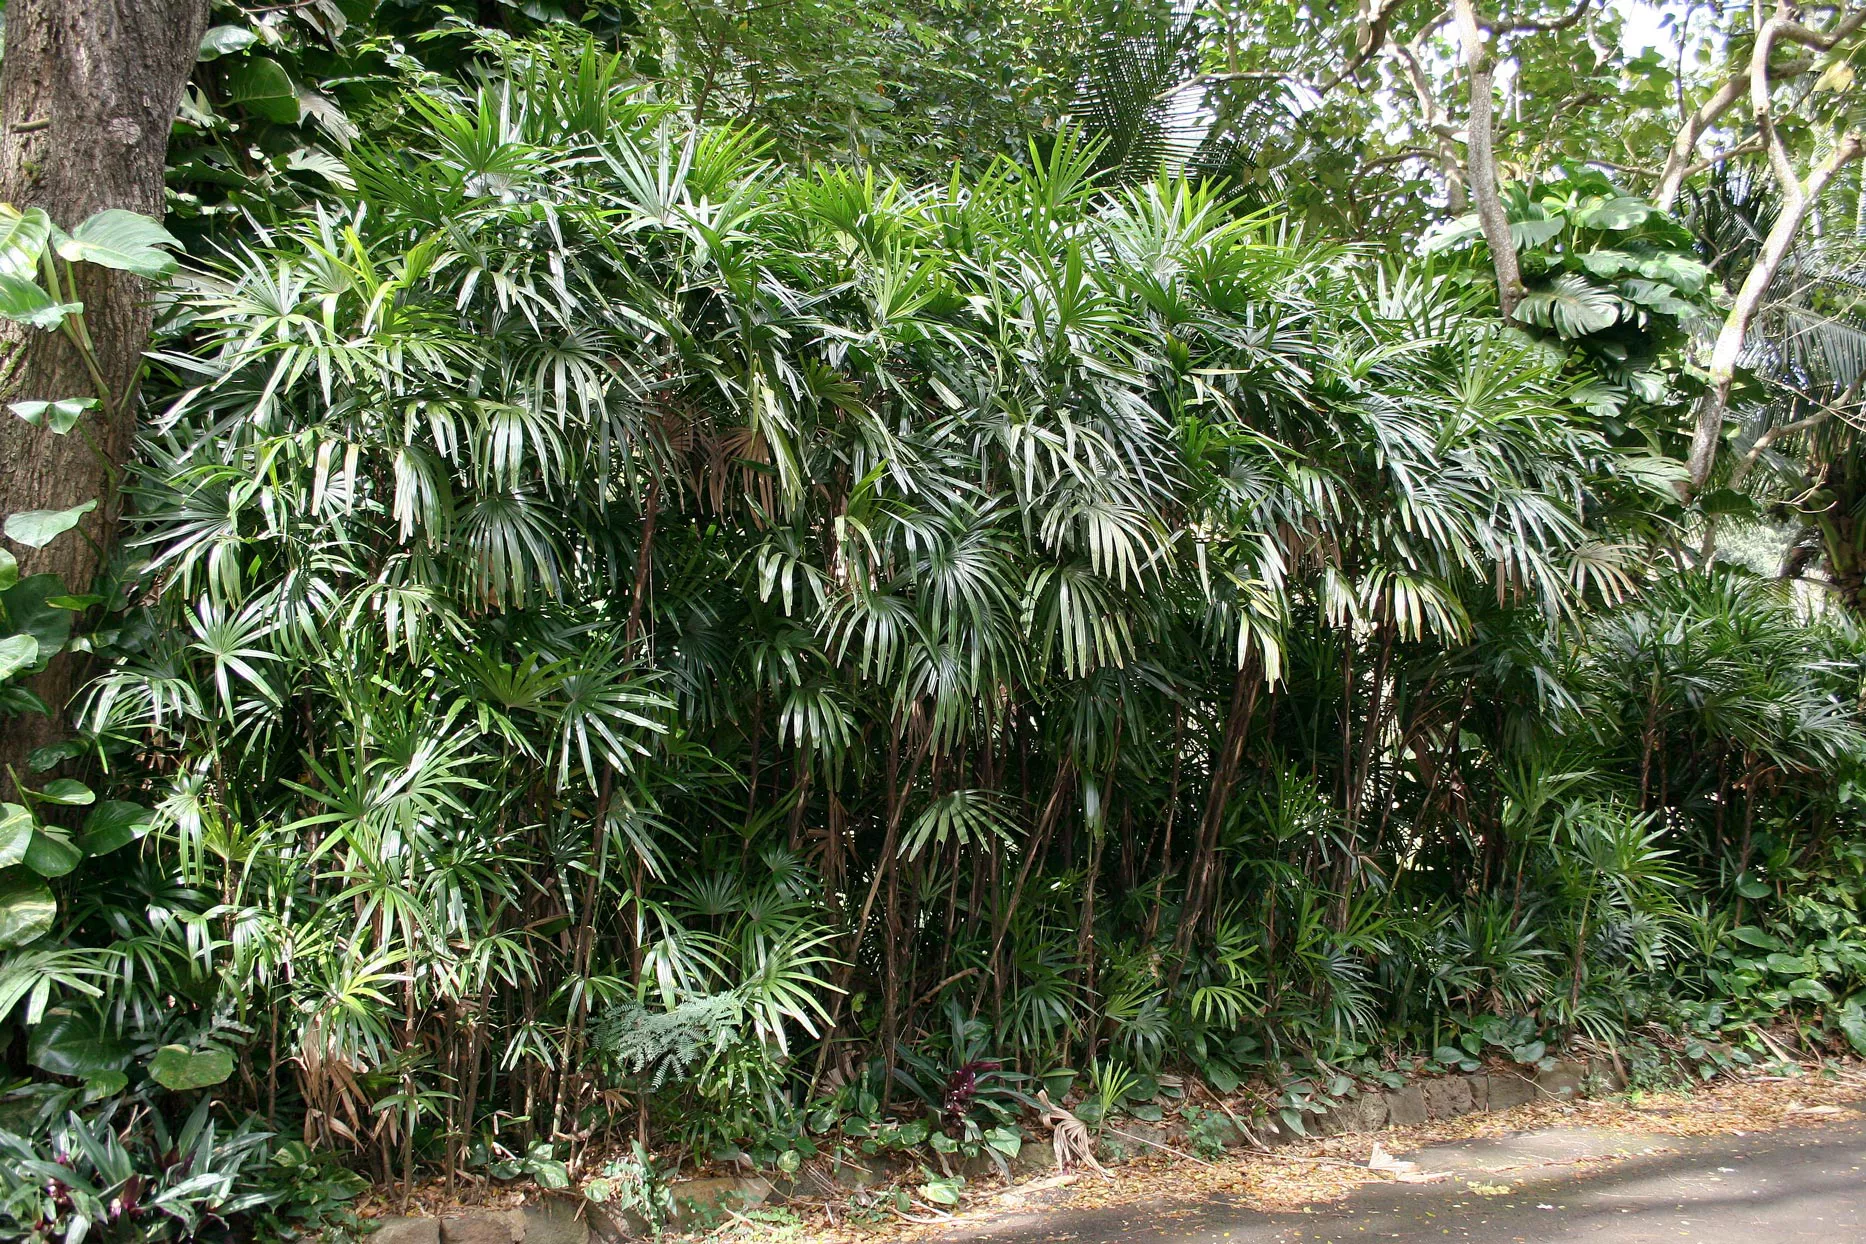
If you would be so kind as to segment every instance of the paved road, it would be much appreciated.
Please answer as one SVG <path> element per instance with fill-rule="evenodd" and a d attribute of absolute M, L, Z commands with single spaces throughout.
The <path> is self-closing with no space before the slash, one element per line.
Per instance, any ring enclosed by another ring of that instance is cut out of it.
<path fill-rule="evenodd" d="M 1369 1185 L 1345 1202 L 1303 1214 L 1257 1212 L 1223 1200 L 1085 1211 L 1062 1208 L 1010 1217 L 948 1234 L 953 1244 L 1033 1244 L 1063 1240 L 1078 1244 L 1155 1241 L 1165 1244 L 1340 1244 L 1381 1240 L 1420 1244 L 1456 1240 L 1487 1244 L 1769 1244 L 1797 1241 L 1843 1244 L 1866 1242 L 1866 1119 L 1764 1133 L 1688 1139 L 1573 1128 L 1434 1147 L 1409 1155 L 1423 1171 L 1451 1172 L 1441 1183 Z"/>

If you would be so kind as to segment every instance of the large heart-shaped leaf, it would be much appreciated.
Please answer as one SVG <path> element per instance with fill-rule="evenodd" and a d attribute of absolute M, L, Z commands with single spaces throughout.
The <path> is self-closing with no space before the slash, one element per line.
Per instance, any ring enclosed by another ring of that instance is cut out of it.
<path fill-rule="evenodd" d="M 1601 288 L 1577 273 L 1564 273 L 1556 278 L 1550 286 L 1530 292 L 1519 302 L 1516 313 L 1523 321 L 1553 328 L 1563 338 L 1574 338 L 1600 331 L 1619 321 L 1622 309 L 1621 301 L 1613 292 Z"/>
<path fill-rule="evenodd" d="M 98 502 L 93 499 L 66 510 L 39 510 L 23 511 L 7 516 L 3 527 L 6 537 L 28 547 L 41 548 L 60 535 L 74 528 L 85 515 L 96 508 Z"/>
<path fill-rule="evenodd" d="M 50 782 L 36 794 L 41 801 L 66 806 L 87 806 L 95 802 L 95 793 L 81 782 L 68 778 L 60 778 Z"/>
<path fill-rule="evenodd" d="M 1509 228 L 1513 244 L 1519 250 L 1528 250 L 1544 244 L 1556 237 L 1563 229 L 1565 222 L 1559 218 L 1542 218 L 1509 222 Z"/>
<path fill-rule="evenodd" d="M 129 1064 L 130 1054 L 123 1044 L 104 1031 L 95 1013 L 60 1007 L 47 1012 L 43 1020 L 32 1029 L 28 1041 L 28 1063 L 52 1074 L 88 1079 L 119 1072 Z"/>
<path fill-rule="evenodd" d="M 1656 209 L 1638 198 L 1620 196 L 1581 210 L 1576 215 L 1577 222 L 1586 227 L 1605 230 L 1626 230 L 1643 223 Z"/>
<path fill-rule="evenodd" d="M 234 1061 L 232 1053 L 221 1048 L 192 1052 L 182 1045 L 167 1045 L 158 1050 L 149 1063 L 149 1074 L 156 1082 L 173 1091 L 184 1091 L 208 1087 L 224 1082 L 233 1073 Z"/>
<path fill-rule="evenodd" d="M 1663 314 L 1684 317 L 1694 314 L 1696 309 L 1693 305 L 1677 296 L 1677 291 L 1667 283 L 1638 279 L 1630 279 L 1620 283 L 1620 291 L 1628 300 Z"/>
<path fill-rule="evenodd" d="M 68 315 L 82 311 L 82 303 L 56 303 L 42 287 L 28 279 L 0 271 L 0 317 L 47 330 L 56 329 Z"/>
<path fill-rule="evenodd" d="M 103 855 L 119 849 L 140 838 L 147 830 L 152 818 L 149 810 L 135 803 L 118 800 L 108 800 L 96 806 L 86 819 L 78 844 L 89 855 Z"/>
<path fill-rule="evenodd" d="M 70 262 L 86 262 L 151 278 L 164 276 L 175 270 L 178 261 L 163 248 L 179 247 L 180 243 L 155 220 L 123 209 L 106 209 L 91 216 L 57 243 L 57 253 Z"/>
<path fill-rule="evenodd" d="M 0 868 L 7 868 L 22 861 L 34 830 L 33 820 L 28 809 L 21 805 L 10 803 L 0 803 Z"/>
<path fill-rule="evenodd" d="M 1597 277 L 1612 278 L 1635 268 L 1638 263 L 1636 257 L 1624 251 L 1605 249 L 1585 252 L 1578 257 L 1581 265 L 1587 272 Z"/>
<path fill-rule="evenodd" d="M 31 282 L 36 277 L 52 227 L 50 219 L 42 209 L 33 208 L 21 213 L 0 210 L 0 273 Z"/>
<path fill-rule="evenodd" d="M 55 878 L 67 875 L 74 870 L 83 858 L 83 853 L 61 832 L 42 827 L 34 832 L 29 842 L 23 861 L 28 868 L 43 877 Z"/>
<path fill-rule="evenodd" d="M 87 748 L 84 744 L 74 739 L 66 739 L 34 749 L 28 753 L 27 761 L 29 770 L 36 773 L 45 772 L 64 762 L 86 754 Z"/>
<path fill-rule="evenodd" d="M 1433 225 L 1423 236 L 1420 243 L 1423 253 L 1430 254 L 1453 249 L 1472 242 L 1482 237 L 1481 224 L 1474 213 Z"/>
<path fill-rule="evenodd" d="M 220 25 L 208 29 L 203 35 L 197 54 L 198 61 L 209 61 L 225 55 L 242 51 L 257 41 L 257 35 L 249 28 L 231 25 Z"/>
<path fill-rule="evenodd" d="M 40 667 L 68 641 L 73 625 L 73 613 L 47 604 L 48 600 L 62 594 L 65 590 L 61 579 L 52 573 L 28 576 L 0 592 L 0 602 L 13 629 L 33 635 L 38 644 Z"/>
<path fill-rule="evenodd" d="M 11 408 L 15 414 L 30 424 L 49 427 L 55 434 L 63 435 L 71 429 L 86 410 L 99 405 L 96 398 L 75 398 L 55 401 L 25 401 L 12 403 Z"/>
<path fill-rule="evenodd" d="M 1856 1054 L 1866 1057 L 1866 1010 L 1863 1010 L 1858 996 L 1848 1000 L 1834 1016 L 1835 1020 Z"/>
<path fill-rule="evenodd" d="M 1641 274 L 1656 281 L 1663 281 L 1686 293 L 1697 293 L 1711 277 L 1711 271 L 1708 266 L 1693 258 L 1674 254 L 1659 254 L 1640 261 L 1638 267 Z"/>
<path fill-rule="evenodd" d="M 7 550 L 0 548 L 0 593 L 12 587 L 19 581 L 19 572 L 17 559 Z"/>
<path fill-rule="evenodd" d="M 32 667 L 38 661 L 39 649 L 37 640 L 31 634 L 14 634 L 0 640 L 0 680 L 4 680 Z"/>
<path fill-rule="evenodd" d="M 0 949 L 7 949 L 28 944 L 52 930 L 57 914 L 56 901 L 50 889 L 36 876 L 22 869 L 12 869 L 0 876 Z"/>
<path fill-rule="evenodd" d="M 277 61 L 267 57 L 251 57 L 237 66 L 228 76 L 228 98 L 250 113 L 281 124 L 297 124 L 302 115 L 297 90 L 286 70 Z"/>

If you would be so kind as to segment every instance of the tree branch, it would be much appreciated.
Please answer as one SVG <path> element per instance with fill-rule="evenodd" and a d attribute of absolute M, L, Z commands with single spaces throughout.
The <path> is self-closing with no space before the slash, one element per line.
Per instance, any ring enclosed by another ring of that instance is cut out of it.
<path fill-rule="evenodd" d="M 1437 160 L 1446 179 L 1448 208 L 1455 215 L 1462 215 L 1468 208 L 1464 166 L 1458 155 L 1454 138 L 1455 132 L 1433 90 L 1420 58 L 1419 43 L 1433 27 L 1427 27 L 1411 43 L 1393 46 L 1390 54 L 1398 61 L 1419 103 L 1426 129 L 1434 138 Z"/>
<path fill-rule="evenodd" d="M 1781 188 L 1782 207 L 1766 238 L 1761 255 L 1746 276 L 1716 340 L 1710 364 L 1710 386 L 1700 404 L 1687 466 L 1689 474 L 1687 498 L 1701 492 L 1710 477 L 1720 442 L 1735 370 L 1753 320 L 1763 303 L 1781 265 L 1792 248 L 1808 210 L 1839 171 L 1866 151 L 1858 134 L 1849 132 L 1826 158 L 1815 165 L 1805 180 L 1796 180 L 1791 167 Z"/>
<path fill-rule="evenodd" d="M 1661 210 L 1670 211 L 1681 189 L 1698 142 L 1704 132 L 1748 92 L 1749 70 L 1745 70 L 1727 79 L 1707 101 L 1685 119 L 1674 140 L 1655 197 L 1655 203 Z"/>
<path fill-rule="evenodd" d="M 1669 212 L 1687 179 L 1717 162 L 1693 162 L 1696 145 L 1713 124 L 1746 95 L 1754 97 L 1754 79 L 1759 64 L 1765 77 L 1781 82 L 1802 76 L 1821 65 L 1821 57 L 1806 57 L 1772 68 L 1767 64 L 1777 42 L 1789 42 L 1821 52 L 1829 51 L 1866 24 L 1866 7 L 1847 11 L 1827 31 L 1818 31 L 1788 18 L 1783 5 L 1758 33 L 1756 45 L 1747 64 L 1727 78 L 1700 107 L 1684 119 L 1673 142 L 1655 197 L 1656 205 Z"/>
<path fill-rule="evenodd" d="M 1595 0 L 1579 0 L 1574 9 L 1562 17 L 1548 20 L 1520 20 L 1507 23 L 1480 23 L 1481 28 L 1498 36 L 1514 33 L 1553 33 L 1572 28 L 1586 15 Z"/>
<path fill-rule="evenodd" d="M 1454 0 L 1454 17 L 1458 27 L 1470 83 L 1470 109 L 1467 144 L 1470 187 L 1479 222 L 1490 249 L 1497 280 L 1500 311 L 1506 321 L 1511 319 L 1523 292 L 1518 259 L 1500 194 L 1493 145 L 1493 91 L 1494 63 L 1475 12 L 1473 0 Z"/>
<path fill-rule="evenodd" d="M 1692 165 L 1683 173 L 1683 180 L 1687 180 L 1735 157 L 1754 153 L 1763 149 L 1763 145 L 1760 139 L 1753 139 L 1740 143 Z"/>

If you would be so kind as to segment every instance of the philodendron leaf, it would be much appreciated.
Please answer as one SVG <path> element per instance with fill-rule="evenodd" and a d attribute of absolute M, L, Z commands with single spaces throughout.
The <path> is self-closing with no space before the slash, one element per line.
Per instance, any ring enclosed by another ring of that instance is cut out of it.
<path fill-rule="evenodd" d="M 173 1091 L 185 1091 L 213 1086 L 227 1080 L 233 1072 L 234 1060 L 231 1052 L 221 1049 L 214 1049 L 192 1052 L 182 1045 L 168 1045 L 159 1049 L 148 1064 L 149 1074 L 156 1082 Z"/>
<path fill-rule="evenodd" d="M 1656 209 L 1639 199 L 1621 196 L 1581 210 L 1576 214 L 1577 222 L 1585 227 L 1604 230 L 1621 231 L 1635 227 L 1647 219 Z"/>
<path fill-rule="evenodd" d="M 249 28 L 231 25 L 220 25 L 208 29 L 203 35 L 197 55 L 199 61 L 209 61 L 224 55 L 241 51 L 256 42 L 258 36 Z"/>
<path fill-rule="evenodd" d="M 1533 249 L 1546 243 L 1559 235 L 1565 223 L 1559 218 L 1548 218 L 1513 221 L 1508 225 L 1513 243 L 1519 251 Z"/>
<path fill-rule="evenodd" d="M 52 227 L 50 219 L 42 209 L 33 208 L 21 213 L 0 209 L 0 273 L 31 282 L 36 277 Z"/>
<path fill-rule="evenodd" d="M 50 932 L 56 919 L 57 907 L 52 891 L 38 877 L 22 869 L 12 869 L 0 876 L 0 949 L 9 949 L 27 944 Z"/>
<path fill-rule="evenodd" d="M 53 1074 L 87 1079 L 119 1072 L 129 1064 L 130 1054 L 123 1044 L 104 1032 L 96 1015 L 61 1007 L 51 1010 L 30 1032 L 27 1057 L 30 1064 Z"/>
<path fill-rule="evenodd" d="M 1578 273 L 1563 273 L 1545 288 L 1533 290 L 1524 296 L 1517 306 L 1517 317 L 1527 322 L 1554 328 L 1561 337 L 1570 339 L 1601 331 L 1618 322 L 1621 317 L 1621 302 L 1612 292 L 1600 288 Z"/>
<path fill-rule="evenodd" d="M 119 849 L 141 837 L 147 831 L 153 813 L 138 804 L 119 800 L 109 800 L 97 805 L 88 816 L 79 839 L 79 846 L 89 855 L 103 855 Z"/>
<path fill-rule="evenodd" d="M 68 315 L 82 311 L 82 303 L 55 303 L 47 292 L 33 281 L 0 271 L 0 317 L 47 330 L 56 329 Z"/>
<path fill-rule="evenodd" d="M 297 90 L 286 70 L 279 62 L 268 57 L 249 57 L 228 74 L 228 98 L 252 114 L 281 124 L 296 125 L 302 116 L 302 109 Z"/>
<path fill-rule="evenodd" d="M 32 667 L 38 661 L 39 647 L 36 638 L 29 634 L 15 634 L 0 640 L 0 680 L 4 680 Z"/>
<path fill-rule="evenodd" d="M 1857 1055 L 1866 1055 L 1866 1010 L 1863 1009 L 1857 996 L 1846 1002 L 1834 1017 L 1838 1025 Z"/>
<path fill-rule="evenodd" d="M 35 669 L 42 668 L 52 654 L 60 650 L 69 639 L 73 624 L 73 613 L 47 605 L 47 599 L 65 591 L 63 582 L 56 574 L 38 574 L 21 579 L 0 592 L 0 608 L 4 609 L 11 630 L 33 635 L 39 646 L 39 662 Z"/>
<path fill-rule="evenodd" d="M 4 532 L 7 538 L 32 548 L 41 548 L 60 535 L 72 529 L 82 520 L 83 516 L 96 508 L 98 502 L 94 499 L 65 510 L 36 510 L 19 512 L 8 516 L 4 524 Z"/>
<path fill-rule="evenodd" d="M 83 853 L 61 833 L 41 827 L 34 832 L 28 844 L 23 863 L 41 877 L 56 878 L 70 874 L 83 859 Z"/>
<path fill-rule="evenodd" d="M 60 778 L 50 782 L 36 794 L 38 799 L 44 802 L 67 806 L 87 806 L 95 802 L 95 793 L 81 782 L 67 778 Z"/>
<path fill-rule="evenodd" d="M 93 215 L 77 226 L 69 236 L 59 239 L 55 247 L 60 257 L 72 262 L 86 262 L 151 278 L 165 276 L 174 271 L 178 262 L 163 247 L 179 247 L 180 243 L 155 220 L 123 209 L 107 209 Z"/>
<path fill-rule="evenodd" d="M 6 868 L 19 863 L 23 860 L 34 829 L 33 819 L 28 809 L 21 805 L 10 803 L 0 803 L 0 868 Z"/>
<path fill-rule="evenodd" d="M 85 410 L 98 406 L 96 398 L 75 398 L 55 401 L 25 401 L 12 403 L 11 408 L 15 414 L 30 424 L 49 427 L 55 434 L 62 435 L 72 429 Z"/>
<path fill-rule="evenodd" d="M 12 553 L 4 549 L 0 549 L 0 592 L 3 592 L 16 584 L 19 580 L 19 570 L 17 560 Z"/>
<path fill-rule="evenodd" d="M 66 761 L 84 755 L 87 749 L 84 744 L 74 739 L 66 739 L 34 749 L 28 753 L 27 762 L 29 770 L 36 773 L 47 771 Z"/>

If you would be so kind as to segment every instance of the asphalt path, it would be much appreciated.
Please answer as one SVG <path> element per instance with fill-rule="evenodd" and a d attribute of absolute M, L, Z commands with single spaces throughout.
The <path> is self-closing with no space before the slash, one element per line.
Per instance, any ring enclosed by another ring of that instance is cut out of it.
<path fill-rule="evenodd" d="M 1263 1213 L 1223 1198 L 1072 1211 L 1065 1206 L 1009 1216 L 947 1233 L 950 1244 L 1114 1244 L 1131 1240 L 1177 1244 L 1344 1244 L 1381 1240 L 1420 1244 L 1453 1240 L 1490 1244 L 1775 1244 L 1794 1241 L 1866 1244 L 1866 1119 L 1848 1118 L 1769 1132 L 1687 1138 L 1587 1129 L 1558 1129 L 1428 1148 L 1402 1156 L 1417 1162 L 1417 1174 L 1438 1176 L 1433 1182 L 1372 1184 L 1340 1203 L 1301 1213 Z"/>

